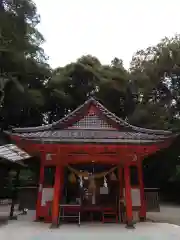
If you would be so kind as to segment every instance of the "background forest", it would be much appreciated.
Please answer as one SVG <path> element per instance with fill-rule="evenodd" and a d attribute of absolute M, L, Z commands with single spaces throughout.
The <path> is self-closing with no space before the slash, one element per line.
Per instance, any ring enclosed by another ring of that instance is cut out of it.
<path fill-rule="evenodd" d="M 180 35 L 172 36 L 172 38 L 164 38 L 154 46 L 147 46 L 147 49 L 138 50 L 132 57 L 129 69 L 125 69 L 123 65 L 123 60 L 115 56 L 108 65 L 103 65 L 96 56 L 87 55 L 79 57 L 76 62 L 71 62 L 65 66 L 52 69 L 48 64 L 48 58 L 41 47 L 44 41 L 42 34 L 38 31 L 37 26 L 40 21 L 40 17 L 37 13 L 36 5 L 30 0 L 18 0 L 14 1 L 4 0 L 0 0 L 0 127 L 2 131 L 13 126 L 35 126 L 53 122 L 57 120 L 83 103 L 93 91 L 96 98 L 110 110 L 120 117 L 127 120 L 131 124 L 147 128 L 158 129 L 171 129 L 176 130 L 180 129 Z M 159 187 L 168 195 L 175 188 L 180 188 L 179 138 L 169 149 L 152 156 L 144 161 L 144 170 L 146 186 L 155 187 Z"/>

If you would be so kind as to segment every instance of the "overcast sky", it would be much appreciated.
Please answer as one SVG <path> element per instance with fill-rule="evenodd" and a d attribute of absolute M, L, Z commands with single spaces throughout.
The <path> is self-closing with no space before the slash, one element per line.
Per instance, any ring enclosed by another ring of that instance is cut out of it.
<path fill-rule="evenodd" d="M 53 67 L 63 66 L 75 60 L 83 55 L 90 54 L 96 56 L 102 63 L 107 64 L 115 57 L 123 59 L 125 67 L 128 68 L 133 54 L 139 49 L 145 48 L 156 43 L 165 36 L 172 36 L 176 33 L 180 33 L 180 0 L 34 0 L 37 5 L 38 11 L 41 16 L 41 23 L 38 28 L 44 35 L 46 42 L 43 46 L 47 55 L 49 56 L 49 64 Z"/>

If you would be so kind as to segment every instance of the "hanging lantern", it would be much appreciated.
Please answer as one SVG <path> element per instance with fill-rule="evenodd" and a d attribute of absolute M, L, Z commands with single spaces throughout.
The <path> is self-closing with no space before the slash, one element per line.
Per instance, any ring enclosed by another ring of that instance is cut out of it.
<path fill-rule="evenodd" d="M 110 180 L 112 181 L 116 181 L 117 179 L 117 178 L 114 172 L 112 172 L 110 176 Z"/>
<path fill-rule="evenodd" d="M 76 177 L 74 173 L 70 173 L 72 174 L 69 174 L 68 179 L 71 183 L 75 183 L 76 181 Z"/>

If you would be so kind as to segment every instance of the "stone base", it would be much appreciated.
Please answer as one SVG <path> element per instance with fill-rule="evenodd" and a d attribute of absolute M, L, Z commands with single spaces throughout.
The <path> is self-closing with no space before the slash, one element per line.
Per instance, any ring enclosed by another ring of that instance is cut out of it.
<path fill-rule="evenodd" d="M 140 222 L 145 222 L 146 221 L 146 217 L 139 217 Z"/>
<path fill-rule="evenodd" d="M 126 226 L 127 229 L 135 229 L 134 222 L 132 221 L 127 221 Z"/>
<path fill-rule="evenodd" d="M 57 229 L 58 228 L 58 224 L 56 223 L 52 223 L 50 227 L 52 229 Z"/>

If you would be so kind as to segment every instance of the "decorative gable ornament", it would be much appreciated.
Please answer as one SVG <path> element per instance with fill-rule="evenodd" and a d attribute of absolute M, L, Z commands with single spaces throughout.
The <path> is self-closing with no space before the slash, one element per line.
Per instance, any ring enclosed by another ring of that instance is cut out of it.
<path fill-rule="evenodd" d="M 75 129 L 73 128 L 80 129 L 114 129 L 112 125 L 108 124 L 105 120 L 100 118 L 97 114 L 93 113 L 92 113 L 90 114 L 89 114 L 85 116 L 81 119 L 75 123 L 70 127 L 69 126 L 69 130 L 71 128 Z"/>

